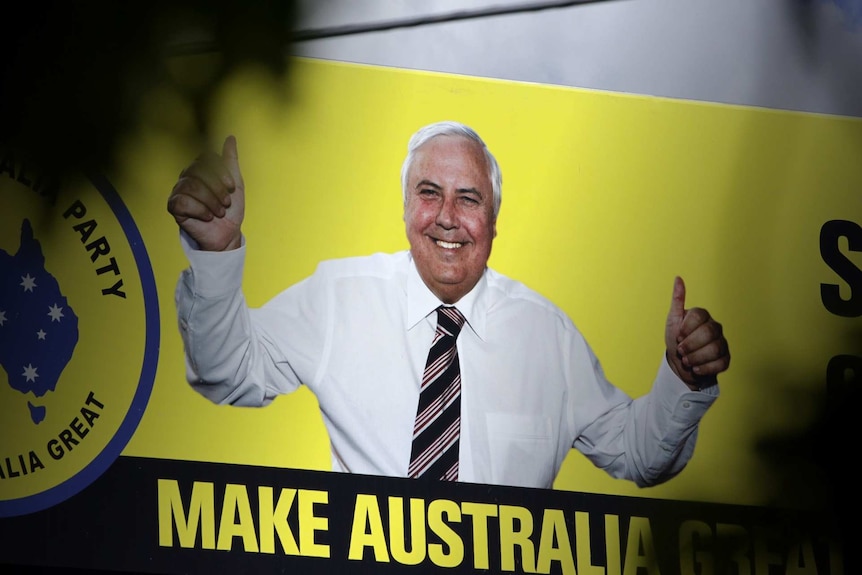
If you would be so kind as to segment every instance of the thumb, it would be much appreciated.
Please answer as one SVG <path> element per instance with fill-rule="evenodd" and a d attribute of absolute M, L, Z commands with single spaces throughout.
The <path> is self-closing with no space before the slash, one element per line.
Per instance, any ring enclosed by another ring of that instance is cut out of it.
<path fill-rule="evenodd" d="M 240 188 L 243 187 L 243 181 L 239 165 L 237 146 L 236 138 L 232 135 L 229 135 L 225 140 L 223 145 L 222 156 L 236 186 Z"/>
<path fill-rule="evenodd" d="M 668 316 L 668 323 L 675 321 L 681 321 L 685 313 L 685 296 L 686 294 L 685 285 L 681 277 L 677 276 L 674 281 L 673 291 L 670 309 Z"/>
<path fill-rule="evenodd" d="M 673 291 L 671 303 L 666 322 L 665 341 L 667 348 L 669 352 L 674 349 L 679 342 L 679 333 L 685 314 L 685 286 L 681 277 L 677 276 L 674 281 Z"/>

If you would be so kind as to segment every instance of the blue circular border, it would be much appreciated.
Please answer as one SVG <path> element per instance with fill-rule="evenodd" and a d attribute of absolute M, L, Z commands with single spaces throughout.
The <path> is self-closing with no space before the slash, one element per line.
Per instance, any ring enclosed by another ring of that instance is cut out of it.
<path fill-rule="evenodd" d="M 114 435 L 105 447 L 87 466 L 72 477 L 59 484 L 40 493 L 13 500 L 0 502 L 0 517 L 9 517 L 28 514 L 51 507 L 73 496 L 95 481 L 118 457 L 128 443 L 141 420 L 153 388 L 158 361 L 160 341 L 160 324 L 158 298 L 152 266 L 141 235 L 129 211 L 109 181 L 101 175 L 89 174 L 88 178 L 102 196 L 113 212 L 124 232 L 133 254 L 142 285 L 145 317 L 145 340 L 143 361 L 137 388 L 128 412 Z"/>

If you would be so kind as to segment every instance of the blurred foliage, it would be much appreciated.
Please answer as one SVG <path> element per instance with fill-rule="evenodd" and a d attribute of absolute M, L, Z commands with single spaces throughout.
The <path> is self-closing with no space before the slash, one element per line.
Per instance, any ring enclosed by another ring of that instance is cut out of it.
<path fill-rule="evenodd" d="M 855 541 L 861 533 L 857 514 L 859 493 L 855 486 L 854 461 L 860 434 L 856 419 L 862 390 L 862 355 L 841 355 L 847 360 L 835 374 L 799 372 L 796 377 L 781 379 L 777 394 L 771 395 L 774 403 L 789 402 L 814 406 L 816 417 L 798 431 L 759 438 L 753 447 L 771 472 L 751 480 L 759 482 L 764 492 L 772 495 L 766 505 L 782 508 L 795 508 L 801 502 L 827 513 L 833 524 L 848 542 Z M 847 331 L 843 339 L 848 350 L 862 350 L 862 331 L 856 328 Z M 764 370 L 763 381 L 769 381 L 769 370 Z"/>
<path fill-rule="evenodd" d="M 58 173 L 86 169 L 107 170 L 113 167 L 118 141 L 139 127 L 141 102 L 153 88 L 169 86 L 187 100 L 195 115 L 197 136 L 204 140 L 207 129 L 207 109 L 217 86 L 237 68 L 253 63 L 280 77 L 288 72 L 286 55 L 297 16 L 297 3 L 293 0 L 268 0 L 239 3 L 222 0 L 132 0 L 121 2 L 102 0 L 51 0 L 43 2 L 17 3 L 5 9 L 2 43 L 0 102 L 3 118 L 0 124 L 0 140 L 34 164 L 48 167 Z M 201 81 L 185 82 L 169 72 L 170 57 L 190 53 L 218 53 L 217 65 Z"/>

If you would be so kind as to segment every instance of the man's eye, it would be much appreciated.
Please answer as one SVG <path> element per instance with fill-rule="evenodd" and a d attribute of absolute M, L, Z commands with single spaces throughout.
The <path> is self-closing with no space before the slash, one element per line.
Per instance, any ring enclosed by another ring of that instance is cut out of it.
<path fill-rule="evenodd" d="M 433 196 L 437 194 L 437 191 L 433 189 L 421 189 L 419 192 L 420 195 L 429 196 Z"/>

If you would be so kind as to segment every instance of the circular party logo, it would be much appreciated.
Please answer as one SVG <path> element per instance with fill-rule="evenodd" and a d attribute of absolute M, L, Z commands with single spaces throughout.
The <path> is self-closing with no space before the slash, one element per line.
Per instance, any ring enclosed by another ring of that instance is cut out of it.
<path fill-rule="evenodd" d="M 4 197 L 0 229 L 0 517 L 26 514 L 55 505 L 82 490 L 106 470 L 128 443 L 144 412 L 154 381 L 159 346 L 158 303 L 152 268 L 139 231 L 123 201 L 105 177 L 95 175 L 64 182 L 30 165 L 12 150 L 0 147 L 0 193 Z"/>

